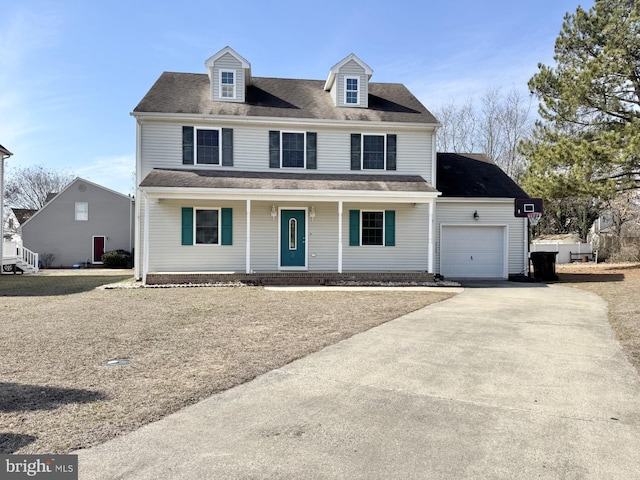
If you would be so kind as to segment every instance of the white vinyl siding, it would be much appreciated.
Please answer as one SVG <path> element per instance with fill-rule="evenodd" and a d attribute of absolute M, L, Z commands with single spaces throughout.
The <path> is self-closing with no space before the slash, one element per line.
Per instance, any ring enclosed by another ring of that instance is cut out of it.
<path fill-rule="evenodd" d="M 524 224 L 523 219 L 514 217 L 513 199 L 506 199 L 502 201 L 487 201 L 483 199 L 469 199 L 465 201 L 455 201 L 447 199 L 436 201 L 436 222 L 434 231 L 435 251 L 435 267 L 436 273 L 441 273 L 441 225 L 474 226 L 493 226 L 508 227 L 507 251 L 506 255 L 507 261 L 507 274 L 521 274 L 525 269 L 524 251 L 525 247 L 524 238 Z M 478 212 L 479 220 L 473 220 L 474 211 Z"/>
<path fill-rule="evenodd" d="M 198 168 L 198 166 L 182 164 L 182 123 L 144 122 L 141 127 L 141 151 L 142 159 L 141 180 L 154 168 Z M 290 126 L 275 124 L 271 127 L 264 126 L 223 124 L 216 122 L 211 128 L 233 128 L 234 140 L 234 170 L 274 172 L 269 167 L 269 140 L 268 133 L 270 129 L 287 130 Z M 433 134 L 429 131 L 376 130 L 369 127 L 367 133 L 383 135 L 394 132 L 397 136 L 397 170 L 393 172 L 377 172 L 388 174 L 421 175 L 430 183 L 432 172 L 432 150 Z M 350 134 L 366 129 L 347 126 L 343 129 L 329 128 L 316 128 L 311 126 L 305 130 L 317 132 L 317 169 L 313 173 L 332 173 L 371 174 L 372 170 L 362 171 L 351 171 L 350 166 Z M 207 128 L 206 124 L 198 121 L 198 127 Z"/>
<path fill-rule="evenodd" d="M 343 216 L 343 271 L 428 271 L 428 214 L 429 210 L 427 204 L 417 204 L 414 208 L 413 204 L 354 203 L 345 202 Z M 395 210 L 395 246 L 349 246 L 349 210 L 372 211 Z"/>
<path fill-rule="evenodd" d="M 213 77 L 215 81 L 211 82 L 212 94 L 212 98 L 216 101 L 241 102 L 245 102 L 245 87 L 244 70 L 240 61 L 228 52 L 216 60 L 213 70 Z M 235 91 L 235 98 L 222 97 L 220 90 L 220 71 L 234 71 Z"/>
<path fill-rule="evenodd" d="M 214 272 L 235 271 L 244 273 L 245 269 L 246 217 L 246 202 L 184 201 L 164 200 L 160 202 L 149 201 L 149 218 L 149 272 L 200 272 L 205 271 Z M 194 207 L 198 209 L 212 209 L 233 208 L 233 245 L 227 246 L 218 245 L 214 248 L 203 248 L 197 245 L 183 246 L 181 237 L 182 213 L 182 207 Z M 144 208 L 142 208 L 141 218 L 144 219 Z"/>
<path fill-rule="evenodd" d="M 366 108 L 368 107 L 368 79 L 363 68 L 357 63 L 353 59 L 342 66 L 339 71 L 334 86 L 336 90 L 336 94 L 335 98 L 339 107 Z M 349 104 L 345 103 L 345 89 L 346 85 L 345 78 L 358 78 L 359 82 L 359 98 L 357 104 Z"/>

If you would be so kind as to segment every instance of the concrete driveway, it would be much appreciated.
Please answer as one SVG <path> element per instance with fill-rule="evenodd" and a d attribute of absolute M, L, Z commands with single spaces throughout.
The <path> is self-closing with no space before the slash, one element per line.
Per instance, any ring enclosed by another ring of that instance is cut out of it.
<path fill-rule="evenodd" d="M 611 334 L 605 301 L 590 293 L 566 287 L 505 283 L 497 285 L 478 284 L 447 301 L 432 305 L 339 343 L 202 402 L 120 438 L 79 453 L 80 479 L 463 479 L 468 478 L 495 479 L 640 479 L 640 380 Z"/>

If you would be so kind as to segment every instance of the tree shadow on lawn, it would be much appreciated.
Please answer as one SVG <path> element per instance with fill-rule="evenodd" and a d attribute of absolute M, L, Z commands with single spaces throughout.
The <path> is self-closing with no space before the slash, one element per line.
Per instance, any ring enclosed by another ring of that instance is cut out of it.
<path fill-rule="evenodd" d="M 105 399 L 108 397 L 101 392 L 81 389 L 66 388 L 25 384 L 0 382 L 0 412 L 6 412 L 48 410 L 54 409 L 62 405 L 72 403 L 89 403 Z"/>
<path fill-rule="evenodd" d="M 619 273 L 557 273 L 558 279 L 559 277 L 558 283 L 594 283 L 617 282 L 623 282 L 626 275 Z"/>
<path fill-rule="evenodd" d="M 11 454 L 35 441 L 37 437 L 31 435 L 23 434 L 19 434 L 0 432 L 0 454 Z"/>
<path fill-rule="evenodd" d="M 0 297 L 21 297 L 65 295 L 90 291 L 100 286 L 119 282 L 124 280 L 133 279 L 132 275 L 84 275 L 46 276 L 24 275 L 2 275 L 0 278 Z"/>

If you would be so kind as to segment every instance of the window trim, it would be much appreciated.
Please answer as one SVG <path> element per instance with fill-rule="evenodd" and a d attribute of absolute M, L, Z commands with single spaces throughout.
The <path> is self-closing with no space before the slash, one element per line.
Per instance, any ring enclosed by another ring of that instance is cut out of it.
<path fill-rule="evenodd" d="M 385 210 L 373 210 L 360 210 L 360 217 L 359 240 L 359 247 L 386 247 L 386 214 Z M 363 244 L 363 231 L 364 227 L 363 214 L 365 213 L 381 213 L 383 221 L 382 226 L 382 243 L 373 245 L 371 244 Z"/>
<path fill-rule="evenodd" d="M 362 133 L 361 136 L 360 166 L 361 170 L 378 171 L 387 171 L 387 134 L 371 133 Z M 364 136 L 375 136 L 383 138 L 383 167 L 378 169 L 379 168 L 365 168 L 364 163 L 365 146 L 364 141 Z"/>
<path fill-rule="evenodd" d="M 203 207 L 193 206 L 193 231 L 192 246 L 200 246 L 209 247 L 218 246 L 222 245 L 222 237 L 221 239 L 222 231 L 222 207 Z M 217 211 L 217 228 L 218 232 L 217 239 L 217 243 L 198 243 L 196 236 L 197 223 L 196 222 L 197 212 L 202 210 L 213 211 Z"/>
<path fill-rule="evenodd" d="M 218 167 L 222 166 L 222 127 L 194 126 L 194 147 L 194 166 L 205 167 Z M 218 163 L 200 163 L 198 160 L 198 130 L 217 131 L 218 133 Z"/>
<path fill-rule="evenodd" d="M 75 202 L 74 211 L 74 215 L 75 221 L 88 221 L 88 202 Z M 79 208 L 78 210 L 79 205 L 83 205 L 87 207 L 84 211 L 85 215 L 86 213 L 86 218 L 78 218 Z"/>
<path fill-rule="evenodd" d="M 233 100 L 237 98 L 237 73 L 235 69 L 219 69 L 219 98 L 225 100 Z M 222 78 L 224 73 L 233 73 L 233 84 L 223 84 Z M 232 85 L 233 91 L 233 96 L 223 96 L 223 85 L 227 86 Z"/>
<path fill-rule="evenodd" d="M 280 130 L 280 168 L 297 170 L 300 169 L 307 169 L 307 131 L 285 130 Z M 303 134 L 303 166 L 299 167 L 284 166 L 283 163 L 284 151 L 284 147 L 283 134 Z"/>
<path fill-rule="evenodd" d="M 361 102 L 360 103 L 361 89 L 361 77 L 354 75 L 348 75 L 350 76 L 345 75 L 344 80 L 344 105 L 351 106 L 359 106 Z M 348 80 L 357 80 L 357 90 L 347 90 Z M 349 92 L 356 92 L 356 102 L 352 103 L 347 101 Z"/>

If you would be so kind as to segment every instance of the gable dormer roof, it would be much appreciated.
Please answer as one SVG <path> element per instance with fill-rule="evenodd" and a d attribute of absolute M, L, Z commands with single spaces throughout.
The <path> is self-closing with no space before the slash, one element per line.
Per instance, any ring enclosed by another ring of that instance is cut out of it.
<path fill-rule="evenodd" d="M 230 47 L 228 45 L 205 61 L 205 66 L 208 68 L 212 68 L 215 62 L 220 58 L 228 53 L 237 59 L 241 64 L 243 69 L 250 70 L 251 67 L 249 62 L 243 57 Z"/>
<path fill-rule="evenodd" d="M 251 68 L 249 62 L 235 51 L 231 47 L 227 46 L 206 60 L 205 64 L 209 78 L 211 99 L 216 101 L 245 103 L 246 88 L 251 84 Z"/>
<path fill-rule="evenodd" d="M 362 68 L 369 80 L 373 74 L 373 70 L 365 63 L 354 54 L 352 53 L 346 57 L 331 68 L 327 79 L 323 88 L 327 91 L 331 90 L 335 81 L 337 75 L 340 70 L 343 66 L 351 61 L 355 62 Z"/>

